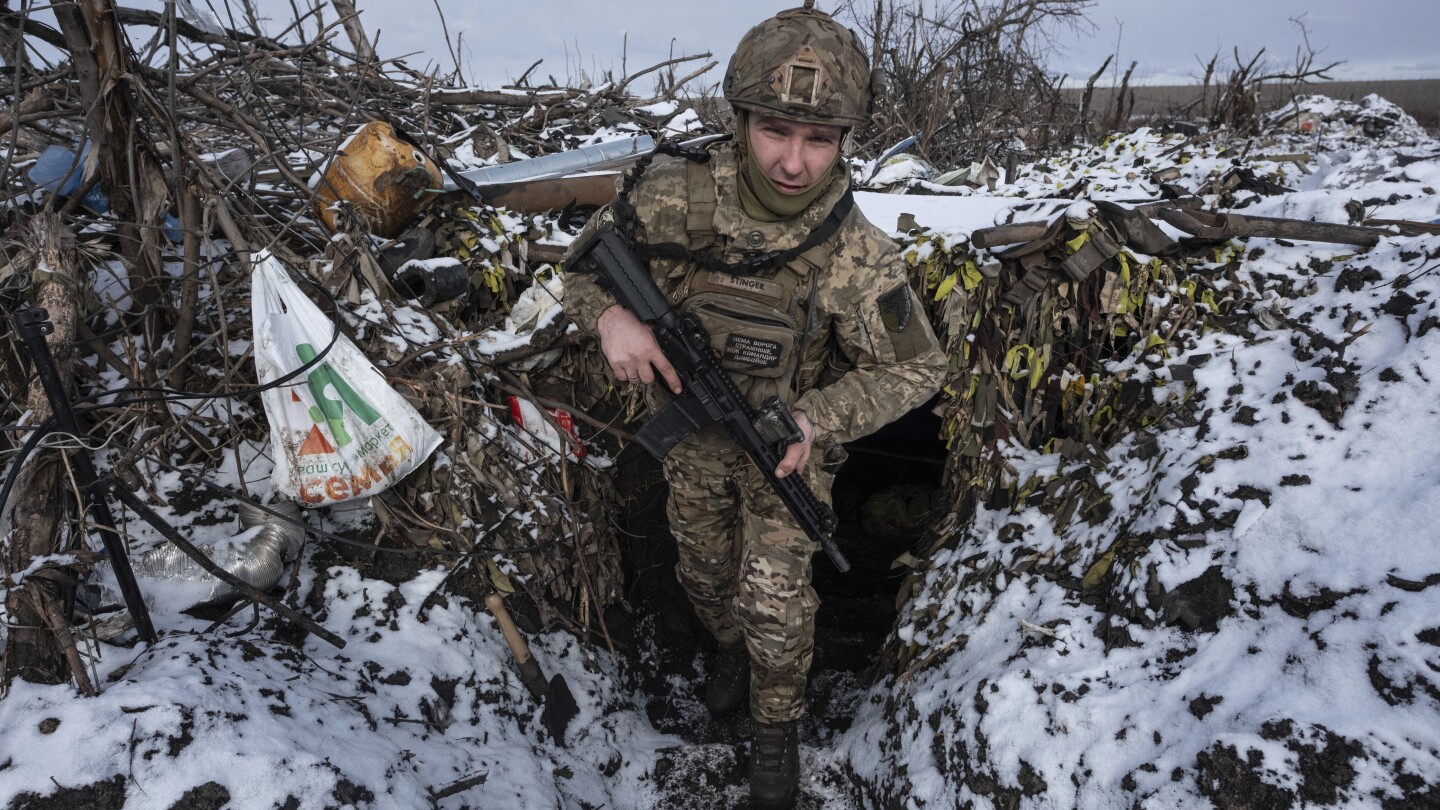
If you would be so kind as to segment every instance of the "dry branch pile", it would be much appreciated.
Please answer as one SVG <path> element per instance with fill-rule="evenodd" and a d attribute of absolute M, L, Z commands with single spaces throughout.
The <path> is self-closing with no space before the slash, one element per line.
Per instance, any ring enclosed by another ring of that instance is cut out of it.
<path fill-rule="evenodd" d="M 9 146 L 1 175 L 9 203 L 0 216 L 5 235 L 0 291 L 7 313 L 39 295 L 56 323 L 73 324 L 77 362 L 63 369 L 105 469 L 181 527 L 237 498 L 265 497 L 268 443 L 251 361 L 250 257 L 263 249 L 315 283 L 319 304 L 445 437 L 444 449 L 431 464 L 374 502 L 377 525 L 364 527 L 362 548 L 336 547 L 398 577 L 414 570 L 415 561 L 448 566 L 444 587 L 526 591 L 543 621 L 585 630 L 619 596 L 618 561 L 609 529 L 592 525 L 582 504 L 606 501 L 604 422 L 579 414 L 576 435 L 591 447 L 589 464 L 546 447 L 546 436 L 576 443 L 547 413 L 523 428 L 511 424 L 512 395 L 543 406 L 580 401 L 572 381 L 598 368 L 580 353 L 565 354 L 564 320 L 542 317 L 560 291 L 551 269 L 565 242 L 540 244 L 556 230 L 554 218 L 521 215 L 422 184 L 412 190 L 432 210 L 420 225 L 435 236 L 436 252 L 463 266 L 469 293 L 426 309 L 408 305 L 393 276 L 415 244 L 378 238 L 358 208 L 341 203 L 333 235 L 316 216 L 315 196 L 331 191 L 321 174 L 361 124 L 382 120 L 413 136 L 433 158 L 471 167 L 572 148 L 603 127 L 655 127 L 670 116 L 639 108 L 673 94 L 693 59 L 680 59 L 595 88 L 540 87 L 494 91 L 460 88 L 456 79 L 373 58 L 352 15 L 326 25 L 317 3 L 278 35 L 263 37 L 257 24 L 193 19 L 117 8 L 102 0 L 57 5 L 58 31 L 0 4 L 1 47 L 16 55 L 33 38 L 74 55 L 56 68 L 18 57 L 0 85 L 10 107 L 0 126 Z M 34 557 L 80 548 L 85 526 L 65 509 L 76 497 L 50 463 L 17 483 L 9 519 L 31 526 L 32 542 L 13 543 L 7 570 L 26 571 Z M 44 415 L 39 384 L 6 319 L 0 423 L 21 427 L 0 435 L 9 461 Z M 10 616 L 27 626 L 66 604 L 89 560 L 68 553 L 10 590 Z M 657 99 L 636 99 L 633 80 L 656 69 L 666 75 Z M 32 172 L 59 154 L 61 181 L 47 191 Z M 533 285 L 528 323 L 506 322 L 512 306 Z"/>
<path fill-rule="evenodd" d="M 883 71 L 885 91 L 878 97 L 875 124 L 858 135 L 863 149 L 880 149 L 911 134 L 918 135 L 917 152 L 935 165 L 954 165 L 1015 152 L 1040 152 L 1067 142 L 1083 131 L 1084 115 L 1062 97 L 1059 80 L 1044 66 L 1045 53 L 1058 26 L 1078 24 L 1089 0 L 948 0 L 932 4 L 915 4 L 893 0 L 849 0 L 843 11 L 871 47 L 871 65 Z"/>

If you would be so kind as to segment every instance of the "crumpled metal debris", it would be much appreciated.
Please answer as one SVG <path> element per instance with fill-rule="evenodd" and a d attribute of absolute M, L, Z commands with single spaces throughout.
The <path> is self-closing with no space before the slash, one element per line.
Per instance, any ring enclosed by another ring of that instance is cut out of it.
<path fill-rule="evenodd" d="M 259 590 L 268 590 L 278 583 L 288 564 L 298 553 L 305 537 L 305 527 L 300 521 L 300 508 L 292 502 L 282 502 L 266 507 L 285 516 L 273 515 L 248 502 L 241 501 L 236 504 L 243 533 L 211 547 L 201 547 L 216 563 L 230 573 Z M 238 595 L 229 585 L 216 579 L 174 545 L 167 544 L 143 554 L 135 565 L 136 574 L 158 579 L 176 579 L 212 583 L 212 587 L 200 602 L 210 602 L 231 598 Z"/>

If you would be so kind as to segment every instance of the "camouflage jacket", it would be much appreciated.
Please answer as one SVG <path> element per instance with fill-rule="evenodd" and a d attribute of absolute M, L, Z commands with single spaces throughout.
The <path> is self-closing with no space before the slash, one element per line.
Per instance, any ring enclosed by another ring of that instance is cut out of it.
<path fill-rule="evenodd" d="M 831 238 L 771 275 L 737 277 L 698 269 L 688 262 L 652 260 L 650 273 L 678 310 L 694 312 L 708 328 L 723 364 L 754 403 L 772 392 L 808 415 L 816 429 L 816 446 L 824 451 L 871 433 L 927 400 L 942 384 L 948 362 L 909 283 L 906 267 L 893 240 L 865 218 L 856 206 Z M 795 249 L 822 221 L 846 190 L 839 182 L 796 217 L 771 224 L 750 219 L 740 209 L 737 188 L 738 157 L 733 143 L 711 146 L 712 160 L 699 171 L 686 161 L 657 159 L 631 194 L 638 221 L 636 239 L 650 243 L 673 242 L 720 252 L 731 263 L 753 252 Z M 565 310 L 582 331 L 595 335 L 597 318 L 616 301 L 588 275 L 573 273 L 566 276 Z M 696 205 L 688 183 L 713 179 L 713 220 L 697 223 L 709 212 Z M 657 408 L 660 386 L 651 386 L 651 409 Z"/>

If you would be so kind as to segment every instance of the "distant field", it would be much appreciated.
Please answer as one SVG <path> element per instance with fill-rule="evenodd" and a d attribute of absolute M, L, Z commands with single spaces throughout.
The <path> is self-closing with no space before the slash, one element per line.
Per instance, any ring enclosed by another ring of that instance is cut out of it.
<path fill-rule="evenodd" d="M 1336 98 L 1357 101 L 1371 93 L 1378 94 L 1399 105 L 1423 125 L 1432 130 L 1440 126 L 1440 79 L 1324 82 L 1303 86 L 1299 92 L 1309 94 L 1322 94 Z M 1141 86 L 1132 88 L 1135 94 L 1134 116 L 1169 115 L 1185 109 L 1199 99 L 1200 86 Z M 1290 87 L 1277 84 L 1266 86 L 1262 93 L 1261 101 L 1263 109 L 1268 110 L 1284 105 L 1290 98 Z M 1101 115 L 1113 105 L 1115 88 L 1095 87 L 1092 107 Z M 1071 88 L 1065 92 L 1078 101 L 1083 94 L 1083 88 Z M 1202 105 L 1193 105 L 1191 116 L 1199 117 Z M 1212 102 L 1216 90 L 1211 87 Z"/>

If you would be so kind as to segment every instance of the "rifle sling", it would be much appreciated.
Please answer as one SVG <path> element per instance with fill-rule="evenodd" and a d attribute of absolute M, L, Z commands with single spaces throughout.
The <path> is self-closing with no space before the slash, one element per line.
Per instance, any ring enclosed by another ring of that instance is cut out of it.
<path fill-rule="evenodd" d="M 722 272 L 734 276 L 766 275 L 793 261 L 806 252 L 823 244 L 838 232 L 854 206 L 853 188 L 848 190 L 835 204 L 823 222 L 798 246 L 789 250 L 758 253 L 733 263 L 725 262 L 711 252 L 692 250 L 688 247 L 674 242 L 651 244 L 641 242 L 634 238 L 635 208 L 628 197 L 656 154 L 665 154 L 681 157 L 696 163 L 708 162 L 710 155 L 707 151 L 661 143 L 651 154 L 640 160 L 627 176 L 612 208 L 617 228 L 631 243 L 636 255 L 644 262 L 660 259 L 694 263 L 707 270 Z M 694 227 L 695 223 L 687 218 L 687 227 Z"/>
<path fill-rule="evenodd" d="M 750 256 L 733 263 L 724 262 L 713 253 L 694 251 L 675 242 L 652 244 L 638 243 L 634 245 L 637 254 L 642 260 L 665 259 L 694 263 L 707 270 L 722 272 L 735 276 L 763 275 L 772 272 L 794 260 L 806 252 L 825 243 L 838 231 L 854 206 L 853 192 L 847 189 L 845 195 L 838 200 L 822 223 L 797 247 L 782 251 L 770 251 Z"/>

